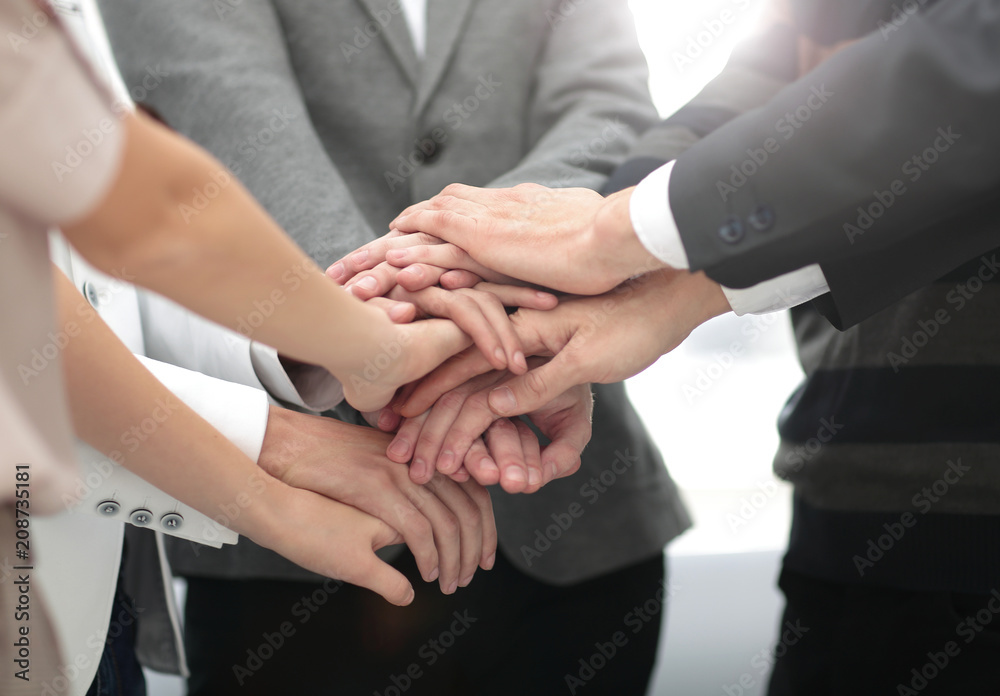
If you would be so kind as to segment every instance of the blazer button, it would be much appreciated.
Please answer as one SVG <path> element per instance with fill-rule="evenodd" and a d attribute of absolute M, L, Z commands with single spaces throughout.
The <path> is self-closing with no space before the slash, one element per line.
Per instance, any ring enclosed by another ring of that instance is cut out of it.
<path fill-rule="evenodd" d="M 96 288 L 92 282 L 86 280 L 82 287 L 82 292 L 89 302 L 94 308 L 98 308 L 99 302 L 99 296 Z"/>
<path fill-rule="evenodd" d="M 423 164 L 427 165 L 435 163 L 439 159 L 443 146 L 429 134 L 420 140 L 420 151 L 424 156 Z"/>
<path fill-rule="evenodd" d="M 147 509 L 140 509 L 142 508 L 131 511 L 129 520 L 133 525 L 143 527 L 148 526 L 153 520 L 153 513 Z"/>
<path fill-rule="evenodd" d="M 103 516 L 110 517 L 117 515 L 121 508 L 119 504 L 113 500 L 105 500 L 98 504 L 97 507 L 98 512 Z"/>
<path fill-rule="evenodd" d="M 176 531 L 183 525 L 183 518 L 180 514 L 174 513 L 168 513 L 161 518 L 160 523 L 163 528 L 168 531 Z"/>
<path fill-rule="evenodd" d="M 772 207 L 765 205 L 761 205 L 747 218 L 750 224 L 757 232 L 764 232 L 769 230 L 773 227 L 775 220 L 775 214 Z"/>
<path fill-rule="evenodd" d="M 729 217 L 726 221 L 718 230 L 718 235 L 720 239 L 728 244 L 737 244 L 744 238 L 745 234 L 744 226 L 741 220 L 735 217 Z"/>

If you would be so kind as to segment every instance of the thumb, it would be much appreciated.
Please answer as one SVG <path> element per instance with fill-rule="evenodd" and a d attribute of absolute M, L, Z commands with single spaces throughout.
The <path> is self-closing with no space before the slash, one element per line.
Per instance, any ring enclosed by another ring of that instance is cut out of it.
<path fill-rule="evenodd" d="M 372 590 L 394 605 L 403 606 L 409 605 L 415 596 L 413 587 L 404 575 L 376 555 L 375 551 L 386 546 L 403 542 L 402 537 L 393 529 L 379 519 L 376 530 L 371 539 L 372 543 L 370 552 L 366 553 L 349 567 L 349 573 L 345 573 L 342 579 L 353 584 Z"/>
<path fill-rule="evenodd" d="M 511 417 L 525 414 L 538 410 L 571 388 L 589 380 L 576 369 L 572 368 L 561 353 L 540 367 L 535 368 L 495 389 L 489 394 L 489 406 L 494 413 L 502 417 Z"/>
<path fill-rule="evenodd" d="M 345 581 L 371 590 L 380 595 L 390 603 L 397 606 L 408 606 L 413 600 L 415 595 L 413 587 L 404 575 L 372 553 L 366 561 L 352 568 L 354 577 L 343 577 Z"/>

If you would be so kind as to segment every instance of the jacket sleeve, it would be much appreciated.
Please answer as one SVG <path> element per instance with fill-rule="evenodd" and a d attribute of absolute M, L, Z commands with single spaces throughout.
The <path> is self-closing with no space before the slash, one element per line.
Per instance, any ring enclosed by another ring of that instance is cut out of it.
<path fill-rule="evenodd" d="M 555 187 L 577 187 L 600 188 L 608 176 L 621 162 L 638 135 L 656 122 L 657 115 L 648 91 L 648 69 L 635 32 L 634 20 L 625 0 L 604 0 L 600 2 L 577 3 L 568 10 L 566 2 L 546 2 L 550 28 L 548 38 L 536 69 L 534 93 L 526 118 L 530 149 L 519 165 L 488 184 L 493 187 L 506 187 L 529 182 Z"/>
<path fill-rule="evenodd" d="M 832 265 L 894 249 L 906 255 L 899 262 L 913 266 L 928 260 L 913 255 L 907 241 L 926 234 L 959 211 L 976 210 L 994 196 L 1000 177 L 995 157 L 1000 137 L 1000 17 L 994 3 L 977 0 L 943 0 L 928 10 L 859 40 L 777 94 L 770 102 L 727 123 L 677 158 L 668 196 L 692 267 L 729 287 L 745 287 L 813 263 Z M 923 275 L 926 283 L 951 269 L 932 261 Z M 974 256 L 973 245 L 962 251 L 963 240 L 954 240 L 959 256 Z M 749 218 L 763 209 L 753 220 L 770 219 L 771 224 L 754 228 Z"/>

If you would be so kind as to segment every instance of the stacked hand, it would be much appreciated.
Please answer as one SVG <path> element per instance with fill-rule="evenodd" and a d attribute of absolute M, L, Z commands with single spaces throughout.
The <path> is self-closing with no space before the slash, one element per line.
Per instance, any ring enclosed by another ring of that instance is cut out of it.
<path fill-rule="evenodd" d="M 591 398 L 588 383 L 613 383 L 637 374 L 680 343 L 698 324 L 729 309 L 720 287 L 701 274 L 665 269 L 640 246 L 628 223 L 628 191 L 605 200 L 590 190 L 574 189 L 557 191 L 527 184 L 508 190 L 487 190 L 457 185 L 448 187 L 442 195 L 406 210 L 393 224 L 397 229 L 335 263 L 326 273 L 359 297 L 380 304 L 399 321 L 408 321 L 420 315 L 449 317 L 470 335 L 477 330 L 476 346 L 450 359 L 417 384 L 407 387 L 378 419 L 383 430 L 398 430 L 387 454 L 396 462 L 411 462 L 411 479 L 423 483 L 435 471 L 464 480 L 470 476 L 483 485 L 501 484 L 508 492 L 533 492 L 549 481 L 574 472 L 590 433 Z M 495 311 L 455 310 L 458 298 L 469 292 L 492 294 L 501 305 L 520 307 L 510 318 Z M 526 286 L 529 282 L 598 297 L 566 297 L 555 307 L 555 298 Z M 543 448 L 525 422 L 508 418 L 524 415 L 552 442 Z M 500 353 L 518 346 L 505 366 Z M 533 356 L 529 369 L 524 356 Z"/>

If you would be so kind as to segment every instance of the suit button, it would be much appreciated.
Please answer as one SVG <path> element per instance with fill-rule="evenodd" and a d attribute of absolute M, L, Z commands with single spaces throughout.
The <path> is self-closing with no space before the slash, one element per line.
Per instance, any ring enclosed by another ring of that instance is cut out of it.
<path fill-rule="evenodd" d="M 739 242 L 744 238 L 745 234 L 744 226 L 741 220 L 735 217 L 729 217 L 726 221 L 718 230 L 718 237 L 728 244 L 735 244 Z"/>
<path fill-rule="evenodd" d="M 168 531 L 176 531 L 183 525 L 183 518 L 180 514 L 174 513 L 168 513 L 161 518 L 160 523 L 163 528 Z"/>
<path fill-rule="evenodd" d="M 755 210 L 748 218 L 750 224 L 757 232 L 764 232 L 769 230 L 773 227 L 775 220 L 775 215 L 774 211 L 770 206 L 762 205 Z"/>
<path fill-rule="evenodd" d="M 110 517 L 116 516 L 121 509 L 119 503 L 113 500 L 105 500 L 98 504 L 97 507 L 98 512 L 103 516 Z"/>
<path fill-rule="evenodd" d="M 150 510 L 144 509 L 135 509 L 130 514 L 129 521 L 134 525 L 142 527 L 148 526 L 153 520 L 153 516 Z"/>
<path fill-rule="evenodd" d="M 424 155 L 423 164 L 427 165 L 435 163 L 439 159 L 443 146 L 428 134 L 422 138 L 418 140 L 419 151 Z"/>
<path fill-rule="evenodd" d="M 82 292 L 92 306 L 92 307 L 97 308 L 99 304 L 99 296 L 95 285 L 89 281 L 85 281 L 82 287 Z"/>

